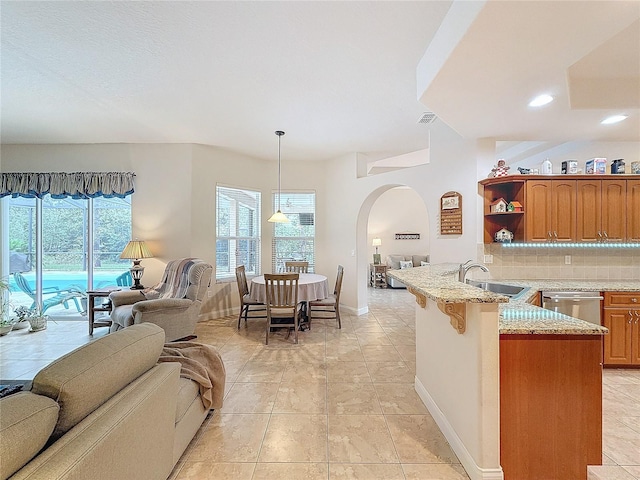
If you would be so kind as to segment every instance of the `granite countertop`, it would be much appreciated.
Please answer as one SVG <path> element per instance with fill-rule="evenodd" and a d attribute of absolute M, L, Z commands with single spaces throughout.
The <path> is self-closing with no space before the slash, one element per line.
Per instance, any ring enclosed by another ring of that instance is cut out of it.
<path fill-rule="evenodd" d="M 406 284 L 410 288 L 424 295 L 431 300 L 447 303 L 499 303 L 499 334 L 541 334 L 602 335 L 608 333 L 608 329 L 598 325 L 536 306 L 528 303 L 539 291 L 547 290 L 570 291 L 640 291 L 640 281 L 636 280 L 615 281 L 561 280 L 487 280 L 491 282 L 525 287 L 527 289 L 512 299 L 503 295 L 492 293 L 457 281 L 458 264 L 433 264 L 435 265 L 402 270 L 389 270 L 387 274 Z"/>

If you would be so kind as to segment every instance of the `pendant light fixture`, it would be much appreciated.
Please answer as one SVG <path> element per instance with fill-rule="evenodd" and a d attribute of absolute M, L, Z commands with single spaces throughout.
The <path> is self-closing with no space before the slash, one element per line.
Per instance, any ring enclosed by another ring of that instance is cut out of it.
<path fill-rule="evenodd" d="M 280 150 L 281 142 L 281 138 L 286 132 L 278 130 L 274 132 L 278 137 L 278 208 L 277 212 L 272 215 L 268 220 L 268 222 L 277 223 L 289 223 L 289 219 L 281 212 L 281 155 Z"/>

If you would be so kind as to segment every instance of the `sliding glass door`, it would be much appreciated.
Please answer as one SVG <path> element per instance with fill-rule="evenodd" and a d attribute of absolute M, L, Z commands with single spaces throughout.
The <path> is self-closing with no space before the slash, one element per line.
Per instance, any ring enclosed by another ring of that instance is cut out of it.
<path fill-rule="evenodd" d="M 120 198 L 73 199 L 69 198 L 55 199 L 46 194 L 43 199 L 25 198 L 6 198 L 8 205 L 8 222 L 9 268 L 11 292 L 10 302 L 15 306 L 23 305 L 29 308 L 39 305 L 48 315 L 77 317 L 86 311 L 86 290 L 116 284 L 117 277 L 128 270 L 129 264 L 128 260 L 120 260 L 119 255 L 126 244 L 131 238 L 131 214 L 130 197 Z"/>

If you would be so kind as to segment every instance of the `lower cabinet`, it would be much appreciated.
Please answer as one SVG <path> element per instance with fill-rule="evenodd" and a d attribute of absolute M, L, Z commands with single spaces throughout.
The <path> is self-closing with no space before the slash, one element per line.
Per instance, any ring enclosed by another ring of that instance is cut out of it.
<path fill-rule="evenodd" d="M 609 366 L 640 366 L 640 292 L 605 292 L 603 325 L 609 329 L 609 334 L 604 336 L 604 365 Z"/>
<path fill-rule="evenodd" d="M 602 340 L 600 335 L 504 335 L 500 336 L 500 460 L 505 480 L 587 480 L 587 465 L 600 465 L 602 460 Z"/>

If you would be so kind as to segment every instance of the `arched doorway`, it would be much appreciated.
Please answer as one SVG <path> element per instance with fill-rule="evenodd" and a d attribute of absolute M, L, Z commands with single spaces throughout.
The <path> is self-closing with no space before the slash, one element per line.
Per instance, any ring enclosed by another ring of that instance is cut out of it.
<path fill-rule="evenodd" d="M 425 202 L 419 192 L 408 186 L 400 184 L 388 184 L 380 187 L 371 192 L 362 203 L 358 215 L 356 227 L 357 263 L 357 291 L 358 313 L 365 313 L 367 309 L 367 292 L 369 265 L 373 260 L 374 248 L 371 241 L 373 237 L 381 238 L 383 244 L 380 248 L 381 259 L 383 263 L 388 254 L 429 254 L 430 233 L 429 226 L 429 213 Z M 395 240 L 395 233 L 420 233 L 420 241 L 408 240 Z"/>

